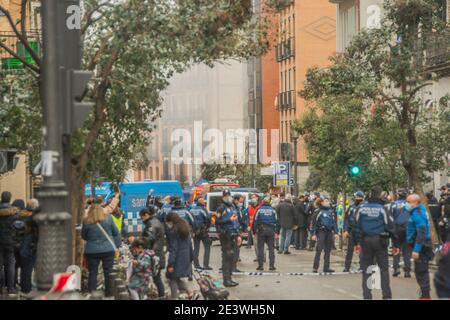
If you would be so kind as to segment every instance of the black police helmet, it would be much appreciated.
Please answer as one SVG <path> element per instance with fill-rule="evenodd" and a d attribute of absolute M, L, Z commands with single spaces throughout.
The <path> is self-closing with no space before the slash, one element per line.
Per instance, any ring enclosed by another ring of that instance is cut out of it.
<path fill-rule="evenodd" d="M 227 196 L 231 196 L 231 193 L 229 189 L 227 189 L 223 190 L 223 194 L 222 192 L 223 197 Z"/>

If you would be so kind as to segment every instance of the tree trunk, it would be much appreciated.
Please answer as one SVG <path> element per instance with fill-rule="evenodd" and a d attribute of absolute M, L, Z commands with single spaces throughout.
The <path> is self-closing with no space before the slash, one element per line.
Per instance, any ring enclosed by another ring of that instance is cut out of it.
<path fill-rule="evenodd" d="M 390 169 L 390 180 L 391 190 L 392 200 L 395 201 L 397 197 L 397 192 L 396 177 L 396 173 L 395 166 L 391 166 Z"/>

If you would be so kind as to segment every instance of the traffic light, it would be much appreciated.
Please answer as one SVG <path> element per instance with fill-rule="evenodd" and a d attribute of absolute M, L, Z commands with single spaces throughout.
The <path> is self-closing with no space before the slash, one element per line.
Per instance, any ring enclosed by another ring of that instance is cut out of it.
<path fill-rule="evenodd" d="M 17 152 L 14 150 L 9 150 L 5 151 L 0 151 L 0 174 L 15 170 L 16 167 L 18 162 L 18 157 L 16 157 Z"/>
<path fill-rule="evenodd" d="M 355 164 L 356 165 L 353 165 L 349 166 L 349 172 L 351 176 L 356 177 L 354 176 L 359 176 L 361 173 L 361 168 L 360 166 Z"/>
<path fill-rule="evenodd" d="M 70 110 L 68 110 L 67 117 L 66 133 L 70 134 L 81 127 L 86 119 L 88 115 L 92 110 L 94 104 L 90 102 L 85 102 L 81 101 L 87 85 L 93 74 L 92 72 L 79 70 L 70 70 L 68 73 L 67 86 L 68 84 L 68 93 L 70 100 L 69 107 L 70 105 Z"/>

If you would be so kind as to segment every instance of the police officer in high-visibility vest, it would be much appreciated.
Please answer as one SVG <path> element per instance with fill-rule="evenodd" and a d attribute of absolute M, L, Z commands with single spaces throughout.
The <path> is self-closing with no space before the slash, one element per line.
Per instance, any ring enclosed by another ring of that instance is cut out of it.
<path fill-rule="evenodd" d="M 212 269 L 209 265 L 210 256 L 211 240 L 208 233 L 209 228 L 211 224 L 211 216 L 208 212 L 205 207 L 205 203 L 204 198 L 201 196 L 196 199 L 196 204 L 192 206 L 189 212 L 193 217 L 195 221 L 194 239 L 194 265 L 197 269 L 212 270 Z M 204 248 L 203 267 L 200 266 L 199 259 L 200 243 L 203 243 Z"/>
<path fill-rule="evenodd" d="M 393 244 L 393 254 L 396 255 L 399 253 L 397 236 L 395 232 L 394 222 L 392 216 L 388 214 L 384 207 L 384 203 L 381 199 L 382 190 L 381 187 L 376 186 L 371 189 L 369 200 L 358 207 L 356 214 L 356 243 L 355 252 L 361 255 L 361 261 L 363 270 L 362 283 L 364 299 L 372 299 L 371 287 L 368 280 L 372 275 L 372 266 L 375 259 L 380 271 L 382 295 L 383 299 L 392 299 L 392 294 L 389 281 L 389 268 L 388 253 L 389 237 L 391 237 Z"/>
<path fill-rule="evenodd" d="M 238 285 L 238 283 L 233 281 L 231 277 L 236 251 L 241 241 L 239 224 L 235 224 L 238 219 L 238 213 L 232 201 L 231 192 L 228 190 L 223 190 L 223 203 L 217 208 L 216 215 L 216 225 L 221 245 L 222 255 L 222 264 L 223 284 L 227 287 L 233 287 Z"/>
<path fill-rule="evenodd" d="M 272 207 L 270 203 L 271 200 L 268 196 L 263 199 L 263 204 L 256 212 L 253 224 L 253 230 L 257 236 L 258 258 L 258 266 L 257 270 L 264 270 L 263 266 L 264 256 L 264 245 L 267 244 L 269 251 L 269 270 L 276 270 L 275 265 L 275 232 L 278 223 L 276 210 Z"/>
<path fill-rule="evenodd" d="M 397 235 L 404 263 L 404 275 L 406 279 L 411 277 L 410 270 L 411 272 L 411 249 L 407 243 L 406 234 L 410 213 L 405 209 L 407 193 L 406 190 L 401 189 L 397 191 L 398 199 L 391 204 L 390 209 L 390 213 L 394 220 L 395 231 Z M 400 254 L 395 256 L 393 260 L 394 270 L 393 276 L 396 277 L 400 275 Z"/>
<path fill-rule="evenodd" d="M 353 203 L 349 207 L 345 216 L 343 230 L 344 231 L 343 236 L 344 239 L 348 238 L 348 242 L 347 251 L 345 259 L 345 267 L 343 272 L 349 272 L 351 266 L 354 250 L 355 245 L 356 229 L 356 221 L 355 216 L 356 210 L 360 204 L 364 202 L 364 193 L 361 191 L 359 191 L 354 194 L 355 199 Z M 361 265 L 361 256 L 359 256 L 359 269 L 362 270 Z"/>
<path fill-rule="evenodd" d="M 312 222 L 312 240 L 317 242 L 316 247 L 316 251 L 313 268 L 313 272 L 317 274 L 319 266 L 321 253 L 324 251 L 324 272 L 331 273 L 335 271 L 335 270 L 330 269 L 330 256 L 334 241 L 334 239 L 338 240 L 338 235 L 337 222 L 329 198 L 324 196 L 321 196 L 322 201 L 317 203 L 321 205 L 317 210 Z"/>

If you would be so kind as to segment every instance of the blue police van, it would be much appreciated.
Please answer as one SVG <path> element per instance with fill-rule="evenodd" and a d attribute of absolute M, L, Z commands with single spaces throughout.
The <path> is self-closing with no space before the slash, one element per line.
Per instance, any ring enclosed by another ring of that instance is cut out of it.
<path fill-rule="evenodd" d="M 168 196 L 179 196 L 184 201 L 183 189 L 179 181 L 150 181 L 132 182 L 126 182 L 118 184 L 121 192 L 120 206 L 123 211 L 125 216 L 124 221 L 127 228 L 127 232 L 132 233 L 138 233 L 143 231 L 142 223 L 139 217 L 139 211 L 145 207 L 149 196 L 159 196 L 163 197 Z M 109 182 L 104 183 L 95 187 L 95 195 L 103 197 L 106 201 L 114 196 L 113 188 L 113 184 Z M 86 197 L 92 196 L 92 189 L 90 184 L 85 185 L 85 193 Z"/>

